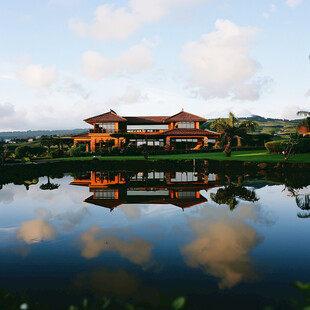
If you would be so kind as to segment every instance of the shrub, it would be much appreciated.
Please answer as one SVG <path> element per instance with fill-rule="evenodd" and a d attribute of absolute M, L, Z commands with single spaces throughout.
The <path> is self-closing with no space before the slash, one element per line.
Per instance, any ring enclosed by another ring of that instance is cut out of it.
<path fill-rule="evenodd" d="M 298 143 L 298 144 L 294 146 L 294 151 L 297 153 L 310 153 L 310 139 L 308 138 L 302 138 Z"/>
<path fill-rule="evenodd" d="M 47 150 L 43 147 L 37 146 L 32 147 L 28 146 L 20 146 L 16 148 L 14 154 L 15 152 L 15 158 L 19 158 L 18 159 L 28 156 L 28 157 L 39 156 L 43 154 Z"/>
<path fill-rule="evenodd" d="M 72 147 L 69 151 L 70 158 L 71 157 L 77 157 L 81 156 L 82 151 L 81 150 L 79 147 Z"/>
<path fill-rule="evenodd" d="M 96 155 L 101 156 L 106 156 L 110 155 L 110 149 L 105 147 L 103 148 L 97 149 L 96 151 Z"/>
<path fill-rule="evenodd" d="M 309 153 L 310 151 L 310 139 L 308 138 L 302 138 L 304 139 L 300 139 L 297 145 L 294 145 L 293 150 L 296 153 Z M 284 150 L 283 142 L 284 143 L 286 142 L 282 140 L 283 141 L 274 141 L 266 143 L 265 146 L 269 153 L 282 153 Z"/>
<path fill-rule="evenodd" d="M 284 151 L 283 144 L 282 146 L 283 141 L 270 141 L 272 142 L 267 142 L 265 145 L 265 146 L 269 153 L 282 153 Z"/>
<path fill-rule="evenodd" d="M 63 153 L 64 152 L 59 150 L 59 149 L 55 149 L 51 151 L 50 152 L 50 156 L 53 158 L 58 158 L 62 157 Z"/>

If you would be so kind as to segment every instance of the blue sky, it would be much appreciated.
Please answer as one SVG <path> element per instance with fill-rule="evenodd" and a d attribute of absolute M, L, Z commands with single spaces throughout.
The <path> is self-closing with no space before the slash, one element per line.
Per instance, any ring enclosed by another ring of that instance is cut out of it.
<path fill-rule="evenodd" d="M 231 110 L 239 116 L 254 114 L 271 117 L 286 118 L 295 118 L 297 110 L 310 108 L 310 60 L 310 43 L 308 39 L 310 3 L 306 0 L 280 0 L 271 2 L 266 0 L 133 0 L 98 1 L 66 0 L 42 0 L 16 1 L 2 0 L 0 6 L 0 38 L 1 42 L 0 57 L 0 130 L 57 129 L 88 127 L 82 119 L 114 109 L 121 115 L 173 115 L 182 109 L 208 118 L 223 117 Z"/>

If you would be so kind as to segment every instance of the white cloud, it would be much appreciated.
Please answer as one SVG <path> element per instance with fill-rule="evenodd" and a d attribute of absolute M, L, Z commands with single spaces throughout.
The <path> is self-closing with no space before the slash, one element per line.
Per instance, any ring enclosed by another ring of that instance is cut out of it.
<path fill-rule="evenodd" d="M 206 273 L 211 275 L 219 279 L 219 289 L 231 288 L 241 282 L 247 282 L 257 279 L 254 266 L 250 254 L 253 249 L 261 242 L 261 238 L 253 227 L 244 220 L 250 219 L 256 221 L 261 220 L 257 213 L 257 208 L 250 208 L 246 205 L 240 205 L 236 213 L 230 213 L 226 208 L 211 207 L 199 210 L 201 218 L 193 217 L 188 217 L 189 225 L 197 237 L 189 244 L 181 248 L 181 254 L 184 255 L 185 262 L 192 268 L 200 268 Z"/>
<path fill-rule="evenodd" d="M 145 23 L 153 23 L 159 20 L 165 16 L 178 10 L 202 4 L 211 1 L 209 0 L 139 0 L 130 0 L 127 7 L 123 7 L 115 8 L 112 4 L 107 4 L 97 7 L 95 11 L 95 20 L 90 23 L 83 22 L 76 19 L 70 19 L 68 24 L 70 28 L 80 36 L 89 36 L 99 41 L 106 41 L 112 39 L 122 40 L 126 38 L 135 32 Z"/>
<path fill-rule="evenodd" d="M 151 258 L 151 252 L 153 248 L 153 244 L 139 237 L 127 235 L 126 239 L 124 240 L 112 235 L 109 231 L 101 230 L 99 227 L 93 226 L 90 231 L 86 232 L 81 235 L 82 247 L 82 256 L 88 259 L 98 257 L 101 253 L 106 251 L 117 252 L 121 255 L 119 256 L 126 258 L 133 263 L 140 265 L 147 263 Z"/>
<path fill-rule="evenodd" d="M 263 12 L 262 16 L 266 18 L 269 18 L 271 15 L 277 11 L 277 6 L 273 4 L 270 4 L 269 9 L 267 12 Z"/>
<path fill-rule="evenodd" d="M 8 130 L 12 129 L 12 125 L 13 126 L 15 130 L 22 128 L 26 125 L 28 124 L 28 122 L 25 117 L 25 113 L 16 110 L 13 104 L 9 103 L 0 103 L 0 130 Z"/>
<path fill-rule="evenodd" d="M 57 236 L 56 228 L 49 223 L 45 221 L 40 218 L 29 221 L 26 221 L 22 223 L 20 228 L 18 231 L 16 238 L 22 240 L 27 244 L 38 243 L 42 241 L 51 240 L 55 239 Z"/>
<path fill-rule="evenodd" d="M 134 45 L 128 50 L 124 52 L 118 57 L 110 58 L 105 57 L 94 51 L 89 51 L 85 52 L 82 56 L 82 69 L 83 73 L 87 75 L 96 80 L 114 75 L 120 73 L 125 73 L 136 74 L 152 66 L 153 64 L 153 60 L 150 48 L 151 46 L 146 40 L 140 44 Z"/>
<path fill-rule="evenodd" d="M 223 98 L 228 97 L 243 100 L 254 100 L 259 98 L 261 93 L 270 81 L 269 78 L 258 78 L 254 75 L 261 69 L 261 65 L 256 61 L 250 57 L 250 49 L 252 45 L 253 37 L 257 34 L 258 30 L 252 27 L 240 27 L 228 20 L 217 20 L 215 25 L 217 30 L 208 34 L 203 35 L 198 41 L 190 42 L 185 45 L 181 54 L 181 59 L 187 64 L 190 71 L 190 78 L 188 82 L 188 86 L 198 88 L 202 96 L 207 99 L 217 97 Z"/>
<path fill-rule="evenodd" d="M 30 65 L 21 69 L 17 71 L 17 76 L 22 83 L 27 86 L 30 87 L 42 89 L 50 86 L 57 80 L 58 74 L 55 68 L 53 67 L 44 67 L 41 65 Z"/>
<path fill-rule="evenodd" d="M 302 0 L 287 0 L 286 3 L 286 5 L 292 8 L 296 7 L 302 3 L 304 1 Z"/>
<path fill-rule="evenodd" d="M 120 96 L 114 96 L 110 97 L 106 104 L 106 106 L 114 107 L 117 106 L 124 104 L 128 104 L 137 103 L 143 101 L 145 98 L 145 96 L 143 96 L 140 90 L 134 87 L 128 87 L 124 94 Z"/>

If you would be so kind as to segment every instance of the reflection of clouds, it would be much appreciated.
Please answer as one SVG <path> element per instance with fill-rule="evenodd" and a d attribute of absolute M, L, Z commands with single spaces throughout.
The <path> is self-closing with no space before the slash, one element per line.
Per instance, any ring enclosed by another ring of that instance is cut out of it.
<path fill-rule="evenodd" d="M 20 198 L 24 198 L 26 194 L 26 190 L 24 186 L 18 186 L 11 184 L 7 185 L 0 191 L 0 203 L 8 204 L 13 202 L 16 199 Z"/>
<path fill-rule="evenodd" d="M 129 273 L 124 270 L 111 271 L 106 269 L 99 269 L 92 273 L 81 274 L 77 276 L 74 282 L 74 287 L 75 287 L 81 290 L 88 290 L 96 295 L 101 298 L 102 296 L 111 297 L 116 297 L 117 299 L 128 298 L 150 300 L 154 301 L 157 295 L 155 289 L 150 288 L 146 287 L 138 277 Z"/>
<path fill-rule="evenodd" d="M 57 236 L 56 228 L 49 223 L 40 218 L 29 221 L 26 221 L 22 223 L 20 228 L 17 233 L 17 238 L 29 244 L 41 242 L 41 241 L 52 240 L 56 238 Z"/>
<path fill-rule="evenodd" d="M 140 218 L 141 216 L 141 206 L 129 205 L 121 206 L 119 208 L 125 215 L 128 220 L 135 220 Z"/>
<path fill-rule="evenodd" d="M 65 231 L 69 231 L 73 229 L 75 226 L 80 224 L 86 216 L 88 216 L 91 214 L 88 208 L 86 206 L 75 211 L 70 210 L 64 213 L 62 213 L 58 214 L 52 211 L 50 211 L 44 208 L 40 208 L 36 211 L 39 216 L 40 217 L 46 219 L 55 219 L 57 220 L 63 221 L 67 222 L 63 224 L 63 228 Z"/>
<path fill-rule="evenodd" d="M 86 232 L 81 235 L 82 247 L 82 256 L 89 259 L 94 258 L 99 256 L 101 252 L 106 251 L 119 252 L 120 256 L 126 258 L 130 261 L 136 264 L 144 264 L 150 261 L 153 244 L 140 238 L 135 236 L 127 237 L 123 240 L 112 235 L 109 231 L 101 230 L 99 227 L 93 226 L 89 232 Z"/>
<path fill-rule="evenodd" d="M 201 268 L 207 273 L 212 275 L 220 279 L 219 288 L 230 288 L 242 281 L 250 281 L 258 277 L 255 274 L 252 261 L 248 254 L 262 241 L 253 227 L 243 221 L 246 219 L 258 220 L 258 216 L 253 206 L 244 205 L 240 205 L 234 213 L 229 212 L 227 208 L 209 207 L 200 210 L 200 218 L 194 217 L 188 217 L 189 224 L 190 228 L 194 231 L 197 237 L 192 242 L 181 249 L 181 253 L 184 255 L 186 263 L 193 268 Z"/>

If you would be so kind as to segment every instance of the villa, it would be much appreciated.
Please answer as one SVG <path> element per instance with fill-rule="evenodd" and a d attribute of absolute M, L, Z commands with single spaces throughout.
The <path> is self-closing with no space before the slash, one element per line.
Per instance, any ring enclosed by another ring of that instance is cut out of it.
<path fill-rule="evenodd" d="M 204 118 L 184 111 L 184 110 L 172 116 L 121 116 L 111 109 L 109 112 L 85 119 L 85 122 L 93 126 L 89 133 L 78 135 L 73 137 L 75 147 L 79 143 L 85 143 L 87 151 L 93 151 L 103 147 L 122 147 L 126 141 L 131 144 L 137 146 L 147 145 L 150 146 L 167 146 L 171 149 L 199 149 L 209 143 L 214 143 L 220 134 L 206 129 L 204 130 L 200 129 L 200 125 L 207 120 Z"/>

